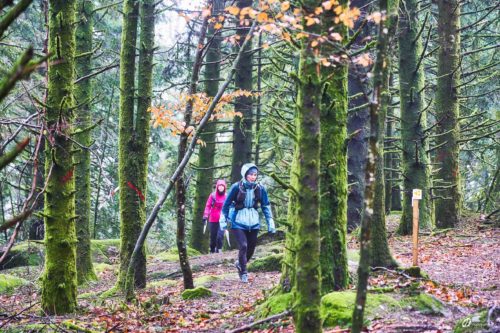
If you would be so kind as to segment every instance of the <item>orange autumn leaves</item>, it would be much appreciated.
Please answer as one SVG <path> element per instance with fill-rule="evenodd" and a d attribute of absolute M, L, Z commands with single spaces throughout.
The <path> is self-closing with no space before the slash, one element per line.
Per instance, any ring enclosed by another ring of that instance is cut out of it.
<path fill-rule="evenodd" d="M 208 96 L 204 93 L 198 93 L 194 95 L 181 94 L 178 99 L 178 103 L 168 103 L 167 105 L 155 106 L 150 107 L 149 110 L 152 114 L 152 124 L 155 128 L 159 126 L 169 130 L 172 136 L 176 136 L 182 133 L 192 136 L 195 130 L 194 126 L 200 122 L 208 110 L 208 108 L 212 102 L 213 98 Z M 242 117 L 242 113 L 234 112 L 234 109 L 227 107 L 235 98 L 244 96 L 249 98 L 258 94 L 249 91 L 241 90 L 237 90 L 230 93 L 224 94 L 220 99 L 210 117 L 211 120 L 230 118 L 237 116 Z M 181 115 L 186 109 L 189 103 L 192 103 L 192 124 L 187 124 L 182 120 L 177 119 L 177 115 Z M 198 143 L 204 144 L 199 139 Z"/>

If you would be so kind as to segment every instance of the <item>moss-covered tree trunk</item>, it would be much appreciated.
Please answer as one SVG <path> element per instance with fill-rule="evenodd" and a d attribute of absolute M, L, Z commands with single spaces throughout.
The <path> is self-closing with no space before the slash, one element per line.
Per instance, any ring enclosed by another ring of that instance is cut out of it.
<path fill-rule="evenodd" d="M 73 114 L 72 109 L 74 105 L 73 86 L 75 67 L 74 57 L 75 53 L 75 1 L 67 0 L 49 0 L 49 51 L 52 55 L 48 70 L 48 90 L 46 120 L 48 132 L 45 147 L 45 176 L 47 180 L 47 187 L 45 193 L 45 206 L 43 211 L 45 227 L 45 268 L 42 278 L 42 309 L 49 314 L 62 314 L 74 311 L 77 303 L 76 297 L 77 287 L 76 262 L 75 199 L 75 185 L 73 155 L 73 145 L 71 139 L 73 128 Z"/>
<path fill-rule="evenodd" d="M 404 193 L 403 198 L 403 210 L 398 232 L 405 235 L 412 234 L 412 190 L 416 188 L 422 189 L 423 193 L 420 209 L 420 227 L 429 227 L 431 223 L 431 201 L 429 197 L 429 177 L 428 160 L 426 149 L 428 145 L 423 132 L 426 124 L 426 112 L 424 102 L 424 79 L 423 64 L 421 60 L 423 50 L 420 31 L 421 25 L 418 19 L 418 13 L 420 9 L 420 3 L 416 0 L 400 1 L 398 38 L 399 44 L 399 67 L 401 122 L 402 158 L 402 172 Z"/>
<path fill-rule="evenodd" d="M 375 159 L 375 179 L 374 190 L 376 194 L 373 198 L 373 211 L 371 231 L 371 255 L 370 265 L 373 267 L 379 266 L 384 267 L 396 267 L 397 263 L 392 257 L 388 243 L 386 228 L 386 199 L 385 201 L 386 188 L 384 172 L 385 159 L 384 150 L 386 115 L 391 102 L 389 76 L 391 65 L 390 56 L 387 55 L 390 46 L 396 29 L 398 14 L 398 0 L 391 0 L 387 9 L 387 18 L 384 24 L 384 28 L 388 30 L 387 34 L 379 38 L 378 58 L 383 57 L 384 65 L 377 67 L 373 70 L 380 70 L 380 81 L 375 83 L 375 89 L 380 89 L 379 101 L 380 105 L 378 113 L 378 129 L 376 133 L 376 138 L 378 147 Z M 381 55 L 382 51 L 385 55 Z"/>
<path fill-rule="evenodd" d="M 331 77 L 326 84 L 325 93 L 322 97 L 321 113 L 320 182 L 320 210 L 321 244 L 320 262 L 321 266 L 321 285 L 323 293 L 346 288 L 349 282 L 346 239 L 347 227 L 347 152 L 345 143 L 347 138 L 347 110 L 348 106 L 347 73 L 348 68 L 346 64 L 337 64 L 335 69 L 321 68 L 322 76 Z M 336 31 L 343 36 L 347 36 L 347 29 L 344 25 L 336 27 Z M 331 18 L 325 17 L 325 25 L 331 23 Z"/>
<path fill-rule="evenodd" d="M 384 13 L 393 14 L 380 24 L 377 42 L 376 59 L 373 69 L 373 90 L 370 99 L 370 126 L 369 147 L 365 178 L 366 187 L 364 196 L 365 202 L 361 227 L 360 246 L 360 259 L 358 269 L 358 281 L 356 297 L 356 302 L 353 313 L 351 333 L 358 333 L 362 331 L 364 312 L 366 302 L 369 272 L 370 267 L 372 231 L 377 223 L 377 215 L 384 214 L 384 196 L 376 191 L 384 189 L 383 172 L 383 151 L 378 151 L 382 146 L 381 140 L 384 136 L 384 115 L 380 116 L 384 112 L 389 100 L 388 95 L 388 49 L 390 37 L 390 24 L 397 12 L 397 3 L 391 2 L 389 6 L 387 0 L 380 0 L 380 12 Z M 385 221 L 381 221 L 384 226 Z"/>
<path fill-rule="evenodd" d="M 457 141 L 459 134 L 459 110 L 458 89 L 460 78 L 460 13 L 460 2 L 456 0 L 438 0 L 438 38 L 440 46 L 437 59 L 438 65 L 437 82 L 435 102 L 436 117 L 437 121 L 435 145 L 437 146 L 436 153 L 437 170 L 435 178 L 435 189 L 433 194 L 436 198 L 435 207 L 435 223 L 438 228 L 447 228 L 456 226 L 459 220 L 461 200 L 459 164 L 459 146 Z"/>
<path fill-rule="evenodd" d="M 321 134 L 320 129 L 322 86 L 319 65 L 312 61 L 315 51 L 311 44 L 312 40 L 308 39 L 302 42 L 298 78 L 297 110 L 298 154 L 297 177 L 296 224 L 296 230 L 294 248 L 296 252 L 295 259 L 294 312 L 295 330 L 300 333 L 313 333 L 322 331 L 320 312 L 321 289 L 320 258 L 320 140 Z M 314 9 L 319 5 L 317 1 L 306 1 L 301 5 L 305 15 L 309 13 L 314 13 Z M 305 29 L 312 33 L 318 33 L 322 30 L 315 25 Z"/>
<path fill-rule="evenodd" d="M 206 201 L 212 190 L 214 182 L 214 165 L 216 146 L 215 148 L 216 128 L 217 130 L 216 119 L 207 124 L 204 130 L 200 135 L 200 139 L 204 141 L 207 145 L 199 147 L 198 162 L 198 172 L 196 180 L 196 192 L 194 201 L 193 216 L 193 220 L 191 230 L 191 239 L 190 243 L 192 247 L 203 253 L 208 252 L 208 235 L 203 235 L 203 229 L 202 220 Z M 206 54 L 206 62 L 204 74 L 205 84 L 205 93 L 209 96 L 214 97 L 219 88 L 220 68 L 220 62 L 221 58 L 220 51 L 221 38 L 214 28 L 216 22 L 212 22 L 209 26 L 207 40 L 211 41 Z M 213 14 L 214 16 L 222 12 L 224 8 L 224 4 L 222 0 L 213 0 Z"/>
<path fill-rule="evenodd" d="M 92 93 L 91 80 L 89 79 L 81 82 L 76 85 L 74 94 L 76 103 L 79 106 L 76 111 L 76 129 L 78 133 L 75 137 L 76 143 L 77 141 L 80 147 L 75 147 L 78 151 L 75 155 L 75 183 L 77 190 L 75 199 L 76 201 L 76 229 L 78 242 L 77 247 L 77 271 L 78 283 L 81 284 L 97 278 L 93 269 L 90 246 L 90 152 L 88 148 L 91 143 L 91 135 L 89 127 L 91 125 L 90 102 L 92 98 Z M 78 57 L 76 60 L 76 71 L 77 77 L 82 77 L 91 73 L 93 19 L 92 17 L 93 5 L 92 1 L 86 0 L 77 0 L 76 53 Z"/>
<path fill-rule="evenodd" d="M 231 176 L 231 182 L 235 182 L 241 179 L 240 173 L 242 165 L 252 161 L 252 97 L 242 96 L 235 99 L 234 111 L 242 114 L 242 117 L 235 117 L 233 125 L 232 163 Z M 235 89 L 239 89 L 251 91 L 253 87 L 252 62 L 252 53 L 250 51 L 252 47 L 252 43 L 248 43 L 246 47 L 237 68 L 234 81 L 235 85 Z M 242 46 L 244 41 L 248 34 L 249 27 L 241 22 L 238 25 L 237 35 L 239 38 L 237 42 L 238 48 Z M 252 0 L 238 0 L 236 4 L 239 8 L 252 7 Z M 231 242 L 232 245 L 237 242 Z"/>
<path fill-rule="evenodd" d="M 123 8 L 123 20 L 121 46 L 120 61 L 120 101 L 119 124 L 119 184 L 120 190 L 119 194 L 120 214 L 120 236 L 121 240 L 120 253 L 120 264 L 117 287 L 125 291 L 127 267 L 137 239 L 145 219 L 145 212 L 144 205 L 145 183 L 140 180 L 141 169 L 147 167 L 140 163 L 142 159 L 141 143 L 138 139 L 140 134 L 135 131 L 134 123 L 138 123 L 142 120 L 140 115 L 135 116 L 135 87 L 137 30 L 139 14 L 139 0 L 125 0 Z M 134 284 L 138 287 L 145 287 L 146 262 L 144 248 L 135 268 Z"/>

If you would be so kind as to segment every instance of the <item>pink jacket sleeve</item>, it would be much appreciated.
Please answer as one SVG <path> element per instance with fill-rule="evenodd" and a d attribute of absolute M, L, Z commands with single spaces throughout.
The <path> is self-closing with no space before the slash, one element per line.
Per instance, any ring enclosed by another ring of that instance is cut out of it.
<path fill-rule="evenodd" d="M 211 195 L 209 195 L 206 203 L 204 212 L 203 217 L 203 219 L 208 219 L 212 208 L 212 203 L 213 199 L 212 197 L 212 193 L 209 194 Z"/>

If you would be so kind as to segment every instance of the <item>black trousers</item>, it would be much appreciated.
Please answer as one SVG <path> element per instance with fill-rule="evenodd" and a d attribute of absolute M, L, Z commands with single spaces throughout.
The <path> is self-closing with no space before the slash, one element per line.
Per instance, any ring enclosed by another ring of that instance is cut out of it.
<path fill-rule="evenodd" d="M 259 230 L 253 230 L 249 231 L 238 229 L 231 229 L 232 234 L 238 243 L 239 249 L 238 259 L 243 273 L 247 273 L 247 263 L 251 258 L 254 253 L 257 242 L 257 237 Z"/>
<path fill-rule="evenodd" d="M 220 229 L 220 225 L 219 222 L 208 222 L 209 226 L 210 238 L 210 253 L 214 253 L 218 252 L 218 250 L 222 249 L 223 243 L 223 233 Z"/>

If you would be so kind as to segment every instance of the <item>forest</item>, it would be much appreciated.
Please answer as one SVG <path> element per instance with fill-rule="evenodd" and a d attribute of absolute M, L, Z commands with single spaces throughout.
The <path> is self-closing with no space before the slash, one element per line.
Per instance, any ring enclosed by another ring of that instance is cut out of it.
<path fill-rule="evenodd" d="M 350 332 L 439 333 L 500 332 L 500 2 L 492 0 L 230 0 L 0 0 L 0 332 L 266 332 L 333 333 Z"/>

